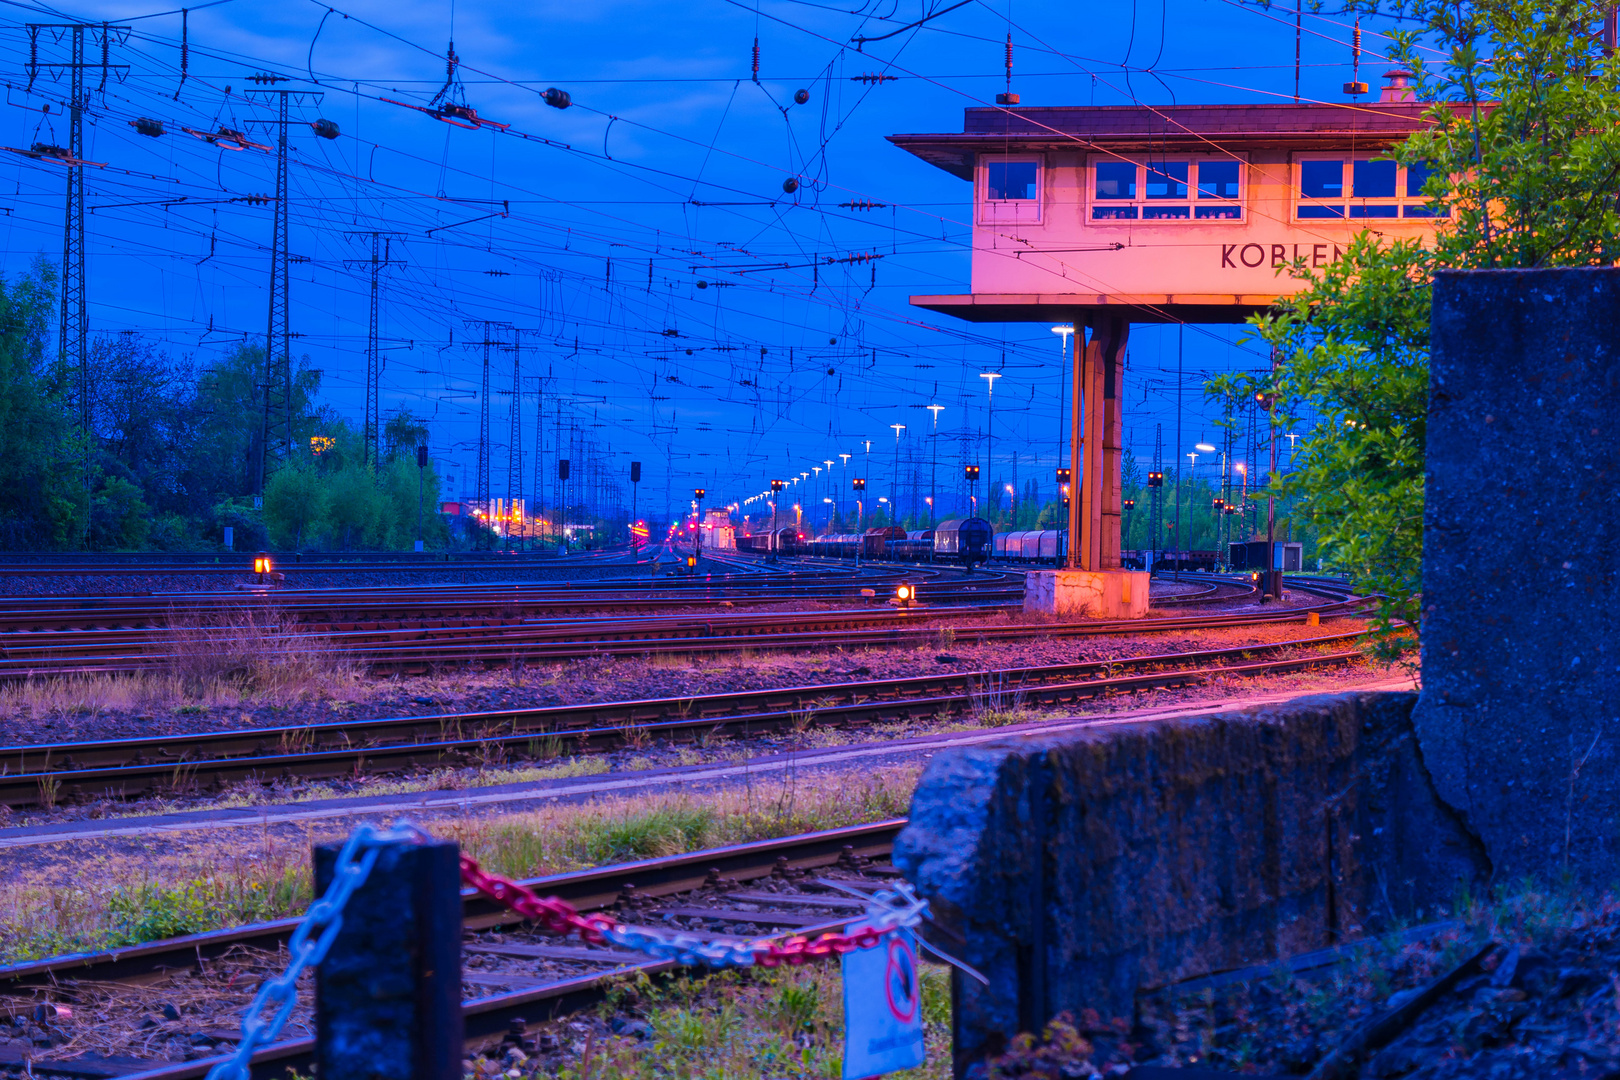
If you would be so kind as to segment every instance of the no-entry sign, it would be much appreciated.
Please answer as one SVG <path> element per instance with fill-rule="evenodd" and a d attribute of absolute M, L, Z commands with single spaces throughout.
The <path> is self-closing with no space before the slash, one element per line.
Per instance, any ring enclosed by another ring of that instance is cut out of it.
<path fill-rule="evenodd" d="M 908 928 L 891 931 L 874 948 L 858 949 L 844 955 L 842 963 L 844 990 L 845 1042 L 842 1080 L 862 1080 L 923 1064 L 925 1054 L 920 1002 L 921 989 L 914 935 Z M 863 920 L 848 925 L 847 932 L 854 934 L 869 925 Z"/>

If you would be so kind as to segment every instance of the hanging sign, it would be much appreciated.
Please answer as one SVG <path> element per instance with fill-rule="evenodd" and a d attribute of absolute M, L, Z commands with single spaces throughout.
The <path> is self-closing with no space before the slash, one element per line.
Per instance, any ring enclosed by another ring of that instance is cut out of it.
<path fill-rule="evenodd" d="M 845 1032 L 842 1080 L 863 1080 L 923 1064 L 925 1055 L 921 1007 L 921 988 L 914 933 L 908 929 L 898 929 L 887 934 L 875 947 L 848 952 L 842 958 Z M 851 935 L 870 925 L 860 920 L 845 928 Z"/>

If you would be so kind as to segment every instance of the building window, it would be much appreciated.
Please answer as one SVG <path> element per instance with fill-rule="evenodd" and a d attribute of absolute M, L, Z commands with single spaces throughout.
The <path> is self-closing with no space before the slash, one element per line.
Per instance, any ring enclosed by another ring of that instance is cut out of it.
<path fill-rule="evenodd" d="M 1431 170 L 1425 165 L 1400 166 L 1394 161 L 1369 158 L 1323 157 L 1298 158 L 1296 218 L 1300 220 L 1342 219 L 1379 220 L 1449 216 L 1449 209 L 1437 210 L 1429 206 L 1421 193 Z"/>
<path fill-rule="evenodd" d="M 1032 161 L 992 161 L 987 164 L 987 197 L 992 200 L 1032 200 L 1036 198 L 1038 170 L 1037 164 Z"/>
<path fill-rule="evenodd" d="M 1243 162 L 1229 158 L 1188 158 L 1150 158 L 1144 161 L 1092 160 L 1091 220 L 1159 221 L 1198 220 L 1242 220 Z"/>
<path fill-rule="evenodd" d="M 984 224 L 1035 224 L 1041 221 L 1042 185 L 1041 159 L 1034 157 L 997 157 L 981 158 L 981 187 L 979 200 L 978 221 Z"/>

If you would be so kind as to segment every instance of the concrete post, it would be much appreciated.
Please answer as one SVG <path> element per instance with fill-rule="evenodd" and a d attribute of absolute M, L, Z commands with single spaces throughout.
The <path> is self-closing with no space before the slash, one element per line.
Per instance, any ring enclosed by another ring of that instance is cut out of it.
<path fill-rule="evenodd" d="M 1442 272 L 1434 283 L 1423 554 L 1422 695 L 1413 720 L 1439 791 L 1483 841 L 1499 881 L 1556 877 L 1569 870 L 1588 880 L 1610 882 L 1620 870 L 1620 653 L 1611 616 L 1619 597 L 1615 567 L 1620 534 L 1620 343 L 1620 270 L 1580 269 Z"/>
<path fill-rule="evenodd" d="M 448 841 L 385 844 L 365 884 L 348 900 L 341 929 L 316 974 L 316 1074 L 324 1080 L 461 1080 L 463 1045 L 460 1003 L 461 908 L 458 844 Z M 330 884 L 339 844 L 323 844 L 315 849 L 315 894 L 322 895 Z"/>
<path fill-rule="evenodd" d="M 1124 317 L 1095 315 L 1089 341 L 1085 341 L 1080 322 L 1073 336 L 1076 372 L 1071 443 L 1070 553 L 1065 569 L 1027 574 L 1024 609 L 1034 613 L 1117 618 L 1141 618 L 1148 610 L 1150 574 L 1120 570 L 1122 423 L 1122 360 L 1130 325 Z"/>

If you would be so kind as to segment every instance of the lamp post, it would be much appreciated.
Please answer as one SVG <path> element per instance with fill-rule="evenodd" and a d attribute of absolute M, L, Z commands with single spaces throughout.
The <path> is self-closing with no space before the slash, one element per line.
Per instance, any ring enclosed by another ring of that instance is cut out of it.
<path fill-rule="evenodd" d="M 993 385 L 996 378 L 1003 377 L 998 373 L 981 373 L 980 377 L 987 380 L 987 430 L 985 467 L 989 470 L 990 475 L 986 477 L 987 483 L 993 483 Z"/>
<path fill-rule="evenodd" d="M 935 524 L 935 507 L 937 500 L 937 428 L 939 412 L 943 410 L 944 406 L 937 404 L 930 404 L 926 408 L 931 411 L 933 424 L 931 438 L 931 477 L 930 484 L 931 492 L 928 503 L 930 508 L 928 524 L 931 529 Z"/>
<path fill-rule="evenodd" d="M 852 455 L 848 453 L 840 453 L 836 456 L 840 458 L 846 479 L 848 478 L 848 474 L 847 470 L 848 462 Z M 836 499 L 835 497 L 833 514 L 836 516 L 837 512 L 836 505 Z"/>
<path fill-rule="evenodd" d="M 777 549 L 778 544 L 777 527 L 777 495 L 786 487 L 782 480 L 774 479 L 770 481 L 772 521 L 770 540 L 768 547 L 767 562 L 775 564 L 778 560 Z"/>
<path fill-rule="evenodd" d="M 826 469 L 826 481 L 825 490 L 830 494 L 833 489 L 833 480 L 831 472 L 833 461 L 824 459 L 824 465 Z M 833 504 L 833 510 L 828 511 L 829 515 L 827 522 L 827 532 L 830 533 L 832 529 L 832 515 L 836 508 L 836 502 L 833 498 L 824 498 L 824 502 Z"/>
<path fill-rule="evenodd" d="M 870 462 L 870 456 L 871 440 L 867 439 L 863 440 L 865 456 L 863 464 L 863 473 L 866 477 L 871 475 Z M 862 531 L 863 523 L 858 520 L 858 531 Z"/>
<path fill-rule="evenodd" d="M 891 491 L 890 504 L 891 524 L 896 524 L 898 516 L 898 489 L 900 476 L 899 457 L 899 446 L 901 433 L 907 425 L 896 423 L 889 425 L 895 432 L 896 437 L 894 482 Z"/>

